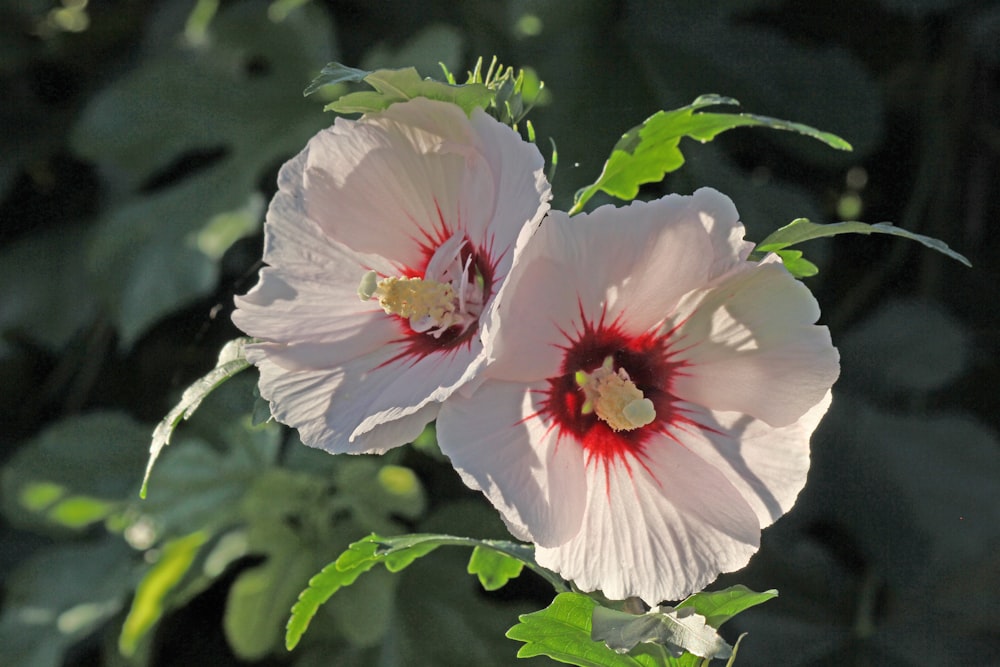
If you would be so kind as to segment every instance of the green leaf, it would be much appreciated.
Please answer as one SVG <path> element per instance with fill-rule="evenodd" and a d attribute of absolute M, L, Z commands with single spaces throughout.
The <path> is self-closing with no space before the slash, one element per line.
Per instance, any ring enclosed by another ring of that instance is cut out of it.
<path fill-rule="evenodd" d="M 301 83 L 313 74 L 317 63 L 330 59 L 332 30 L 325 11 L 314 3 L 298 8 L 280 23 L 269 20 L 265 8 L 253 3 L 227 3 L 208 27 L 208 39 L 196 46 L 166 37 L 172 27 L 157 25 L 160 48 L 150 48 L 136 66 L 91 98 L 72 131 L 72 149 L 111 181 L 104 188 L 115 195 L 109 202 L 83 252 L 97 295 L 117 326 L 123 348 L 132 345 L 157 319 L 212 292 L 219 278 L 219 256 L 235 238 L 260 229 L 258 184 L 270 177 L 275 167 L 301 149 L 312 135 L 329 123 L 313 101 L 300 98 Z"/>
<path fill-rule="evenodd" d="M 124 656 L 129 657 L 134 655 L 142 638 L 154 627 L 164 612 L 164 599 L 178 585 L 187 573 L 208 536 L 203 532 L 198 532 L 169 542 L 164 545 L 159 560 L 148 570 L 136 589 L 130 610 L 123 624 L 118 643 L 119 649 Z"/>
<path fill-rule="evenodd" d="M 66 544 L 41 550 L 19 565 L 14 571 L 5 573 L 3 613 L 0 617 L 0 665 L 22 667 L 59 667 L 67 662 L 66 652 L 110 621 L 124 608 L 136 577 L 137 554 L 116 536 L 109 536 L 100 542 Z"/>
<path fill-rule="evenodd" d="M 477 575 L 483 588 L 488 591 L 496 590 L 503 587 L 510 579 L 518 577 L 523 569 L 524 562 L 497 551 L 479 546 L 473 549 L 467 568 L 468 573 Z"/>
<path fill-rule="evenodd" d="M 736 585 L 719 591 L 707 591 L 694 594 L 677 605 L 676 609 L 692 608 L 699 614 L 705 617 L 708 625 L 717 629 L 737 614 L 747 609 L 777 597 L 779 593 L 774 589 L 758 593 L 742 585 Z"/>
<path fill-rule="evenodd" d="M 772 233 L 757 245 L 753 253 L 758 256 L 768 252 L 775 252 L 804 241 L 850 233 L 869 235 L 875 233 L 892 235 L 916 241 L 927 247 L 946 255 L 971 268 L 971 263 L 962 255 L 954 251 L 943 241 L 905 230 L 886 222 L 871 224 L 853 221 L 843 222 L 823 225 L 811 222 L 803 218 L 799 218 Z"/>
<path fill-rule="evenodd" d="M 303 96 L 308 96 L 318 91 L 325 86 L 334 85 L 347 82 L 362 82 L 371 72 L 365 70 L 354 68 L 336 62 L 332 62 L 324 66 L 319 75 L 316 76 L 303 92 Z"/>
<path fill-rule="evenodd" d="M 309 587 L 300 594 L 298 602 L 293 606 L 286 628 L 286 646 L 290 651 L 297 645 L 321 605 L 342 587 L 350 585 L 362 574 L 378 564 L 382 564 L 389 572 L 397 572 L 407 567 L 415 560 L 442 546 L 482 547 L 493 550 L 520 561 L 547 580 L 558 590 L 566 590 L 565 583 L 555 574 L 541 567 L 534 561 L 532 546 L 499 540 L 485 540 L 436 534 L 413 534 L 394 537 L 383 537 L 373 534 L 350 545 L 348 549 L 309 581 Z"/>
<path fill-rule="evenodd" d="M 36 437 L 24 444 L 4 467 L 1 479 L 4 511 L 8 517 L 20 524 L 79 529 L 105 519 L 123 510 L 130 495 L 134 493 L 135 481 L 140 473 L 148 439 L 148 429 L 122 413 L 100 412 L 65 419 L 52 425 Z"/>
<path fill-rule="evenodd" d="M 661 181 L 665 174 L 680 168 L 685 159 L 679 148 L 680 138 L 689 137 L 704 142 L 710 141 L 721 132 L 741 126 L 760 126 L 796 132 L 812 137 L 840 150 L 851 150 L 850 144 L 835 135 L 801 124 L 757 115 L 745 114 L 696 113 L 700 108 L 725 104 L 734 105 L 739 103 L 732 99 L 715 95 L 703 95 L 687 106 L 671 111 L 660 111 L 626 132 L 614 147 L 598 179 L 578 192 L 570 214 L 580 212 L 593 195 L 601 191 L 624 200 L 633 200 L 641 184 Z"/>
<path fill-rule="evenodd" d="M 730 658 L 733 649 L 719 636 L 714 628 L 706 623 L 706 619 L 692 608 L 682 609 L 667 607 L 656 608 L 642 615 L 638 615 L 598 606 L 593 609 L 591 639 L 602 641 L 610 648 L 620 653 L 629 651 L 641 643 L 653 643 L 663 645 L 676 658 L 686 652 L 702 658 Z"/>
<path fill-rule="evenodd" d="M 517 652 L 519 658 L 546 656 L 558 661 L 583 667 L 636 667 L 659 664 L 646 656 L 635 657 L 617 653 L 602 642 L 595 641 L 591 638 L 592 616 L 599 603 L 588 596 L 578 593 L 565 592 L 557 595 L 549 606 L 542 610 L 519 616 L 519 623 L 508 630 L 506 637 L 526 643 Z"/>
<path fill-rule="evenodd" d="M 448 102 L 457 105 L 469 114 L 477 107 L 484 108 L 490 104 L 495 94 L 482 84 L 454 85 L 429 79 L 422 79 L 414 67 L 400 69 L 383 69 L 364 73 L 363 81 L 376 90 L 351 93 L 327 105 L 325 110 L 341 113 L 370 113 L 384 110 L 395 103 L 421 97 Z M 323 70 L 330 71 L 329 80 L 355 81 L 362 71 L 332 63 Z M 316 81 L 306 90 L 315 89 Z"/>
<path fill-rule="evenodd" d="M 146 497 L 147 484 L 154 464 L 163 448 L 167 446 L 176 427 L 183 420 L 190 418 L 207 395 L 219 386 L 250 365 L 244 356 L 243 349 L 249 338 L 240 338 L 229 342 L 222 348 L 215 368 L 187 388 L 183 393 L 180 401 L 154 429 L 150 449 L 150 454 L 140 492 L 142 498 Z"/>
<path fill-rule="evenodd" d="M 818 274 L 819 270 L 817 266 L 810 261 L 805 259 L 801 251 L 784 249 L 775 252 L 781 259 L 787 270 L 794 276 L 798 278 L 810 277 Z"/>
<path fill-rule="evenodd" d="M 223 628 L 229 644 L 240 658 L 251 661 L 262 659 L 281 644 L 281 623 L 297 594 L 321 561 L 316 551 L 302 539 L 302 534 L 286 524 L 271 521 L 254 525 L 251 529 L 251 544 L 267 545 L 267 558 L 264 563 L 241 573 L 229 590 L 223 621 Z"/>
<path fill-rule="evenodd" d="M 70 341 L 97 313 L 98 302 L 86 269 L 85 255 L 79 251 L 86 241 L 89 230 L 79 225 L 60 225 L 56 227 L 47 228 L 8 245 L 0 253 L 0 292 L 4 295 L 0 302 L 0 332 L 16 331 L 18 335 L 27 336 L 42 343 L 51 349 L 58 349 Z M 53 271 L 52 266 L 59 266 L 59 271 Z"/>

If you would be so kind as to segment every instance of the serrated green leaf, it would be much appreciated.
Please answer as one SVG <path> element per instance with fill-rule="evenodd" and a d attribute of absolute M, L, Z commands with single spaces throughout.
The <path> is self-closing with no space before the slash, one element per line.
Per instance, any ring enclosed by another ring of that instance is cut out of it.
<path fill-rule="evenodd" d="M 580 212 L 593 195 L 600 191 L 624 200 L 634 199 L 641 184 L 661 181 L 665 174 L 680 168 L 685 159 L 679 148 L 680 138 L 689 137 L 705 143 L 722 132 L 740 126 L 759 126 L 796 132 L 812 137 L 840 150 L 851 150 L 850 144 L 835 135 L 801 124 L 757 115 L 745 114 L 695 113 L 700 109 L 708 106 L 737 104 L 736 100 L 716 95 L 703 95 L 687 106 L 675 110 L 658 112 L 624 134 L 614 147 L 597 181 L 577 192 L 570 214 Z"/>
<path fill-rule="evenodd" d="M 620 653 L 629 651 L 641 643 L 651 643 L 663 645 L 674 657 L 679 657 L 685 652 L 703 658 L 730 658 L 732 649 L 706 621 L 705 617 L 692 608 L 676 609 L 670 607 L 656 608 L 644 614 L 638 615 L 598 606 L 593 609 L 591 638 L 596 641 L 602 641 L 611 649 Z"/>
<path fill-rule="evenodd" d="M 803 218 L 799 218 L 774 232 L 758 244 L 754 251 L 757 256 L 769 252 L 775 252 L 796 244 L 810 240 L 850 233 L 870 235 L 875 233 L 892 235 L 916 241 L 927 247 L 937 251 L 971 268 L 969 260 L 959 253 L 953 250 L 943 241 L 905 230 L 886 222 L 871 224 L 854 221 L 826 224 L 815 223 Z"/>
<path fill-rule="evenodd" d="M 602 642 L 594 641 L 591 637 L 593 611 L 599 603 L 584 594 L 566 592 L 558 594 L 550 605 L 543 610 L 519 616 L 519 623 L 508 630 L 506 637 L 526 643 L 517 652 L 519 658 L 546 656 L 558 661 L 583 667 L 638 667 L 658 664 L 644 656 L 640 659 L 632 656 L 620 654 L 609 648 Z"/>
<path fill-rule="evenodd" d="M 198 552 L 207 540 L 208 535 L 200 531 L 164 544 L 159 560 L 148 570 L 136 589 L 130 610 L 123 624 L 118 643 L 119 649 L 123 655 L 130 657 L 135 654 L 141 640 L 158 622 L 164 611 L 164 599 L 182 580 L 194 561 Z"/>
<path fill-rule="evenodd" d="M 511 579 L 519 576 L 524 566 L 524 562 L 494 550 L 476 546 L 471 554 L 467 568 L 468 573 L 476 575 L 484 589 L 488 591 L 496 590 L 503 587 Z"/>
<path fill-rule="evenodd" d="M 692 608 L 699 614 L 705 617 L 708 625 L 717 629 L 737 614 L 751 607 L 761 604 L 778 596 L 778 592 L 774 589 L 758 593 L 742 585 L 737 585 L 718 591 L 705 591 L 692 595 L 677 605 L 677 609 Z"/>
<path fill-rule="evenodd" d="M 351 93 L 326 106 L 325 110 L 341 113 L 370 113 L 384 110 L 395 103 L 421 97 L 448 102 L 457 105 L 469 115 L 476 107 L 483 108 L 488 106 L 495 94 L 482 84 L 453 85 L 429 79 L 422 79 L 414 67 L 400 69 L 382 69 L 367 73 L 362 80 L 376 90 Z M 327 67 L 338 66 L 335 62 Z"/>
<path fill-rule="evenodd" d="M 145 499 L 147 486 L 152 469 L 162 449 L 168 445 L 175 429 L 181 421 L 190 418 L 205 398 L 219 386 L 250 365 L 244 356 L 243 349 L 249 338 L 240 338 L 229 342 L 222 348 L 215 368 L 187 388 L 183 393 L 180 401 L 155 428 L 153 432 L 149 458 L 141 487 L 140 496 Z"/>
<path fill-rule="evenodd" d="M 436 534 L 415 534 L 387 537 L 372 534 L 354 543 L 332 563 L 328 565 L 309 581 L 309 587 L 300 594 L 298 602 L 293 606 L 286 628 L 286 646 L 290 651 L 297 645 L 320 606 L 324 603 L 340 588 L 351 584 L 363 573 L 369 570 L 377 564 L 382 564 L 389 572 L 397 572 L 409 566 L 412 562 L 442 546 L 481 547 L 494 550 L 520 561 L 547 580 L 558 590 L 566 590 L 565 583 L 555 574 L 541 567 L 534 561 L 532 546 L 499 540 L 485 540 Z"/>

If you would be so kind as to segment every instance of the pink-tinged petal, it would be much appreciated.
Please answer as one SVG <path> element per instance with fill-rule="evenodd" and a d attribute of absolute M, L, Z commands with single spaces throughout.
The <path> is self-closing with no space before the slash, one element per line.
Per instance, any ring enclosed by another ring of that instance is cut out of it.
<path fill-rule="evenodd" d="M 586 508 L 580 532 L 562 546 L 535 549 L 538 564 L 556 571 L 586 591 L 601 589 L 611 600 L 637 596 L 652 606 L 665 600 L 677 600 L 709 584 L 721 572 L 732 571 L 745 565 L 758 546 L 760 526 L 753 511 L 719 471 L 669 438 L 662 436 L 649 443 L 645 460 L 625 457 L 588 464 Z"/>
<path fill-rule="evenodd" d="M 467 485 L 483 492 L 498 509 L 511 531 L 516 537 L 549 546 L 558 545 L 573 536 L 579 529 L 586 497 L 583 454 L 575 442 L 559 439 L 548 424 L 538 417 L 538 407 L 532 399 L 536 389 L 526 385 L 501 382 L 487 382 L 469 399 L 454 396 L 442 405 L 437 422 L 437 437 L 441 449 L 449 458 Z"/>
<path fill-rule="evenodd" d="M 698 216 L 708 233 L 714 248 L 714 260 L 709 271 L 709 277 L 713 279 L 723 274 L 748 258 L 756 244 L 744 240 L 745 228 L 739 220 L 739 215 L 733 202 L 726 196 L 711 188 L 700 188 L 691 195 L 690 207 Z"/>
<path fill-rule="evenodd" d="M 686 366 L 673 380 L 672 390 L 679 399 L 704 406 L 713 410 L 745 413 L 777 427 L 791 424 L 822 400 L 839 374 L 839 355 L 832 345 L 828 328 L 812 324 L 819 318 L 819 310 L 814 298 L 806 287 L 791 277 L 779 262 L 763 262 L 727 276 L 708 289 L 698 290 L 685 297 L 663 330 L 670 333 L 671 346 Z"/>
<path fill-rule="evenodd" d="M 369 373 L 365 367 L 374 359 L 368 358 L 332 368 L 311 369 L 306 366 L 291 372 L 279 363 L 288 364 L 290 354 L 286 348 L 251 345 L 247 348 L 247 358 L 260 369 L 260 395 L 269 401 L 273 417 L 280 422 L 296 428 L 305 444 L 334 453 L 382 453 L 402 443 L 411 441 L 419 435 L 426 424 L 435 418 L 440 404 L 428 401 L 369 428 L 362 434 L 355 433 L 360 423 L 369 416 L 372 405 L 372 395 L 393 379 L 388 372 Z"/>
<path fill-rule="evenodd" d="M 712 242 L 690 197 L 672 196 L 653 202 L 635 202 L 622 210 L 609 206 L 570 218 L 562 212 L 552 211 L 515 260 L 520 268 L 514 270 L 494 320 L 487 325 L 484 340 L 493 341 L 495 362 L 488 371 L 490 378 L 529 381 L 551 376 L 560 363 L 555 345 L 565 340 L 567 333 L 582 326 L 583 321 L 619 322 L 624 331 L 640 333 L 662 321 L 684 294 L 706 283 L 714 256 Z M 493 338 L 493 331 L 503 327 L 504 333 Z"/>
<path fill-rule="evenodd" d="M 414 269 L 422 266 L 428 248 L 463 230 L 474 245 L 500 253 L 514 242 L 523 224 L 541 218 L 548 206 L 549 191 L 543 175 L 543 159 L 535 146 L 521 140 L 511 129 L 475 114 L 475 124 L 455 105 L 419 98 L 356 121 L 338 119 L 334 127 L 316 136 L 308 145 L 303 188 L 309 217 L 317 221 L 327 233 L 359 252 L 383 255 Z"/>
<path fill-rule="evenodd" d="M 233 320 L 243 331 L 254 337 L 294 344 L 304 342 L 340 342 L 342 351 L 327 356 L 323 367 L 377 348 L 398 335 L 398 329 L 374 302 L 361 302 L 357 295 L 357 283 L 367 270 L 392 271 L 392 265 L 381 257 L 354 252 L 329 237 L 304 214 L 302 200 L 280 190 L 272 201 L 267 215 L 264 260 L 269 266 L 261 270 L 259 282 L 245 296 L 237 296 Z M 298 161 L 293 159 L 282 171 L 301 174 Z"/>
<path fill-rule="evenodd" d="M 471 392 L 491 351 L 480 342 L 481 320 L 489 316 L 512 263 L 515 245 L 531 234 L 548 209 L 549 190 L 538 149 L 478 109 L 470 119 L 455 105 L 419 98 L 355 120 L 337 119 L 333 127 L 315 136 L 303 151 L 282 167 L 265 226 L 264 264 L 258 285 L 237 300 L 234 322 L 259 342 L 248 346 L 248 359 L 261 368 L 260 388 L 278 420 L 300 429 L 307 444 L 338 452 L 382 451 L 412 439 L 437 412 L 438 404 L 464 385 Z M 359 299 L 359 283 L 369 275 L 397 279 L 416 278 L 452 288 L 448 300 L 435 315 L 406 314 L 393 299 Z"/>
<path fill-rule="evenodd" d="M 771 524 L 791 508 L 806 481 L 810 460 L 810 437 L 830 405 L 832 394 L 828 391 L 821 401 L 792 424 L 777 428 L 739 413 L 716 413 L 688 404 L 681 406 L 691 423 L 670 432 L 685 447 L 721 471 L 755 512 L 762 528 Z"/>
<path fill-rule="evenodd" d="M 462 193 L 463 218 L 466 232 L 474 244 L 496 249 L 512 247 L 521 230 L 513 225 L 501 227 L 490 223 L 494 220 L 519 220 L 536 227 L 549 209 L 550 187 L 544 175 L 544 160 L 534 144 L 526 143 L 508 126 L 496 122 L 485 112 L 477 107 L 471 115 L 471 122 L 480 142 L 478 146 L 486 165 L 490 165 L 490 170 L 477 173 L 469 172 L 468 176 L 490 181 L 495 195 L 491 201 L 475 193 L 483 187 L 474 187 L 468 179 Z M 509 269 L 512 252 L 504 257 L 503 274 Z"/>

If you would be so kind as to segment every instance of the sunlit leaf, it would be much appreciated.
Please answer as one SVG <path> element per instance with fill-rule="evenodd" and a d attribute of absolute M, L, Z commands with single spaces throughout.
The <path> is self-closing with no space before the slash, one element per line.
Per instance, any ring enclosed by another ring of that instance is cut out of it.
<path fill-rule="evenodd" d="M 164 599 L 178 584 L 188 571 L 194 561 L 198 551 L 206 543 L 207 535 L 201 531 L 172 541 L 164 545 L 158 561 L 148 570 L 136 589 L 130 610 L 123 624 L 118 644 L 120 650 L 124 656 L 133 656 L 143 637 L 154 627 L 164 612 Z"/>
<path fill-rule="evenodd" d="M 342 113 L 370 113 L 383 110 L 395 103 L 421 97 L 453 103 L 460 107 L 468 114 L 474 109 L 488 106 L 494 95 L 486 86 L 479 84 L 454 85 L 430 79 L 423 79 L 415 68 L 384 69 L 368 72 L 346 67 L 337 63 L 331 63 L 324 69 L 324 73 L 305 90 L 307 94 L 316 90 L 324 85 L 346 81 L 359 81 L 358 77 L 363 73 L 362 81 L 372 87 L 375 91 L 362 91 L 348 94 L 325 106 L 326 110 Z"/>
<path fill-rule="evenodd" d="M 853 221 L 825 224 L 816 224 L 802 217 L 777 230 L 759 243 L 755 249 L 756 254 L 779 251 L 796 244 L 815 239 L 850 233 L 863 234 L 887 234 L 913 240 L 971 267 L 969 260 L 959 253 L 954 251 L 943 241 L 905 230 L 886 222 L 871 224 Z"/>
<path fill-rule="evenodd" d="M 835 135 L 798 123 L 750 114 L 725 114 L 697 111 L 709 106 L 738 104 L 734 99 L 713 95 L 703 95 L 687 106 L 675 110 L 658 112 L 624 134 L 614 147 L 597 180 L 577 193 L 571 214 L 581 211 L 593 195 L 600 191 L 624 200 L 634 200 L 641 184 L 661 181 L 665 174 L 680 168 L 685 159 L 679 148 L 680 138 L 689 137 L 704 142 L 710 141 L 721 132 L 741 126 L 759 126 L 796 132 L 819 140 L 834 148 L 850 151 L 850 144 Z"/>
<path fill-rule="evenodd" d="M 478 546 L 473 549 L 467 568 L 468 573 L 477 575 L 483 588 L 488 591 L 496 590 L 503 587 L 510 579 L 518 577 L 523 569 L 524 562 L 497 551 Z"/>
<path fill-rule="evenodd" d="M 653 643 L 662 645 L 676 658 L 685 652 L 704 658 L 729 658 L 733 649 L 719 636 L 714 628 L 706 623 L 706 619 L 692 608 L 676 609 L 670 607 L 658 608 L 641 615 L 637 615 L 600 606 L 593 609 L 591 638 L 603 642 L 610 648 L 620 653 L 628 652 L 641 643 Z"/>
<path fill-rule="evenodd" d="M 168 445 L 175 429 L 181 421 L 189 418 L 197 409 L 206 396 L 223 383 L 250 365 L 243 355 L 243 348 L 249 339 L 239 338 L 227 343 L 221 351 L 215 368 L 190 386 L 183 393 L 180 401 L 154 429 L 150 449 L 150 454 L 142 484 L 140 495 L 144 498 L 149 477 L 157 458 L 164 447 Z"/>
<path fill-rule="evenodd" d="M 413 561 L 430 553 L 441 546 L 481 547 L 494 550 L 520 561 L 547 580 L 558 590 L 566 590 L 565 584 L 557 575 L 536 565 L 531 546 L 500 540 L 486 540 L 435 534 L 415 534 L 392 537 L 383 537 L 373 534 L 351 545 L 348 549 L 309 581 L 309 587 L 301 593 L 298 601 L 293 607 L 286 629 L 286 647 L 290 650 L 296 646 L 321 605 L 342 587 L 350 585 L 362 574 L 379 563 L 391 572 L 398 572 L 409 566 Z"/>
<path fill-rule="evenodd" d="M 815 264 L 804 258 L 802 251 L 785 249 L 776 251 L 776 253 L 781 259 L 784 265 L 792 275 L 798 278 L 810 277 L 818 274 L 819 269 Z"/>
<path fill-rule="evenodd" d="M 587 595 L 566 592 L 558 594 L 551 604 L 543 610 L 520 616 L 520 622 L 508 630 L 506 637 L 525 643 L 516 653 L 519 658 L 546 656 L 561 662 L 587 667 L 633 667 L 659 665 L 647 656 L 635 657 L 618 653 L 604 644 L 591 638 L 592 616 L 598 603 Z"/>
<path fill-rule="evenodd" d="M 733 617 L 746 609 L 763 603 L 778 596 L 778 592 L 774 589 L 758 593 L 742 585 L 736 585 L 719 591 L 705 591 L 692 595 L 677 605 L 677 609 L 692 608 L 699 614 L 705 618 L 708 625 L 717 629 Z"/>

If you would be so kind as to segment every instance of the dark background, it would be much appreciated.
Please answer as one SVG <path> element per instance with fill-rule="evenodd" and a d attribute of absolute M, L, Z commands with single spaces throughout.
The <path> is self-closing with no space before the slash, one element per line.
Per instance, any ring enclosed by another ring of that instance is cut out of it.
<path fill-rule="evenodd" d="M 388 460 L 416 471 L 424 490 L 409 499 L 364 496 L 380 463 L 302 462 L 294 437 L 273 426 L 253 436 L 222 432 L 252 408 L 251 377 L 236 382 L 165 456 L 160 505 L 136 501 L 150 431 L 189 383 L 212 367 L 222 343 L 240 334 L 228 320 L 233 295 L 252 286 L 261 250 L 260 226 L 278 167 L 333 118 L 300 92 L 328 60 L 366 68 L 415 65 L 424 76 L 438 76 L 438 60 L 461 75 L 479 55 L 537 71 L 548 92 L 531 116 L 543 155 L 558 147 L 554 207 L 567 209 L 576 189 L 594 180 L 618 136 L 657 110 L 682 106 L 705 92 L 736 97 L 746 111 L 807 123 L 846 138 L 856 150 L 843 154 L 804 137 L 764 130 L 736 129 L 710 144 L 682 143 L 688 162 L 663 183 L 642 188 L 643 199 L 712 185 L 733 197 L 754 241 L 793 219 L 886 221 L 943 240 L 972 261 L 972 270 L 913 242 L 889 237 L 842 237 L 801 247 L 822 271 L 810 280 L 844 360 L 832 410 L 814 438 L 810 481 L 793 511 L 763 535 L 763 547 L 747 569 L 717 582 L 779 589 L 781 596 L 726 625 L 729 640 L 746 630 L 737 665 L 1000 665 L 1000 487 L 997 229 L 1000 199 L 1000 4 L 963 0 L 541 1 L 222 2 L 212 17 L 212 3 L 6 1 L 0 4 L 0 452 L 5 517 L 0 527 L 0 664 L 29 665 L 128 665 L 114 647 L 133 592 L 166 540 L 204 530 L 217 550 L 225 534 L 245 537 L 244 548 L 210 576 L 188 577 L 166 599 L 166 616 L 132 659 L 134 664 L 512 664 L 518 644 L 501 636 L 518 615 L 549 603 L 545 585 L 527 575 L 490 597 L 471 587 L 448 603 L 452 581 L 466 583 L 461 554 L 444 555 L 420 575 L 381 578 L 314 634 L 312 646 L 288 655 L 263 627 L 282 627 L 290 598 L 349 542 L 374 529 L 496 533 L 495 518 L 428 449 L 407 449 Z M 249 436 L 274 455 L 255 468 L 230 464 Z M 273 521 L 260 499 L 276 497 L 292 508 Z M 360 497 L 344 518 L 323 502 Z M 374 631 L 353 618 L 371 606 Z M 157 538 L 144 541 L 139 534 L 151 516 Z M 382 509 L 367 517 L 364 501 Z"/>

